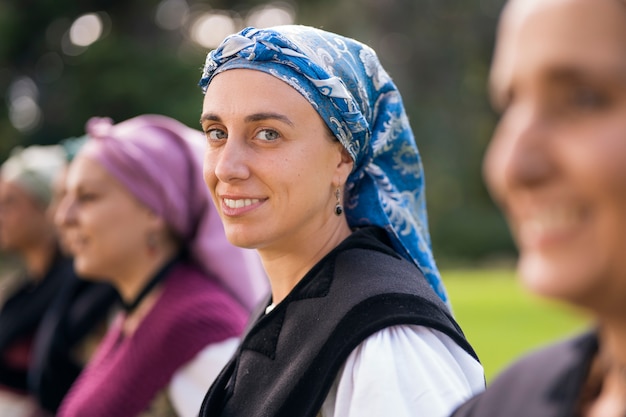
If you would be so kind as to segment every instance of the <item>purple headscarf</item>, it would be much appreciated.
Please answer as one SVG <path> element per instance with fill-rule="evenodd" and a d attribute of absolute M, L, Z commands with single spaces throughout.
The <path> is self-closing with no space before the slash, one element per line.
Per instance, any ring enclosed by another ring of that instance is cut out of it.
<path fill-rule="evenodd" d="M 114 125 L 110 118 L 93 118 L 88 121 L 86 128 L 89 139 L 78 154 L 98 162 L 130 191 L 137 199 L 165 221 L 173 232 L 186 246 L 192 259 L 208 274 L 216 278 L 249 310 L 268 292 L 268 282 L 259 259 L 255 251 L 235 247 L 227 241 L 221 221 L 212 203 L 202 175 L 202 159 L 204 144 L 202 133 L 166 116 L 156 115 L 142 115 Z"/>

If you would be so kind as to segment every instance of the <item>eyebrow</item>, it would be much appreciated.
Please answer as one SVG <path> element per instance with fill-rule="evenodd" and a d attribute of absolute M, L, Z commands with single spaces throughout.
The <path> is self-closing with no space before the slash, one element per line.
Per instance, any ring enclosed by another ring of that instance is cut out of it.
<path fill-rule="evenodd" d="M 603 80 L 601 81 L 612 80 L 626 82 L 626 71 L 621 69 L 615 70 L 607 70 L 600 68 L 587 68 L 583 69 L 563 67 L 556 67 L 547 73 L 547 79 L 552 82 L 569 82 L 567 81 L 579 82 L 596 79 Z"/>
<path fill-rule="evenodd" d="M 551 68 L 547 68 L 544 80 L 554 86 L 572 84 L 582 84 L 590 82 L 595 84 L 615 81 L 626 86 L 626 68 L 620 67 L 608 70 L 599 66 L 580 67 L 567 65 L 556 65 Z M 501 112 L 506 105 L 513 93 L 508 89 L 504 90 L 499 88 L 498 84 L 490 80 L 490 85 L 488 90 L 490 102 L 495 111 Z"/>
<path fill-rule="evenodd" d="M 249 115 L 245 117 L 244 121 L 248 123 L 251 122 L 256 122 L 266 120 L 277 120 L 282 122 L 292 127 L 295 127 L 294 123 L 286 116 L 282 114 L 278 113 L 268 112 L 264 112 L 260 113 L 256 113 Z M 205 121 L 211 121 L 222 122 L 221 118 L 217 114 L 211 113 L 206 113 L 208 114 L 203 114 L 200 120 L 201 125 Z"/>

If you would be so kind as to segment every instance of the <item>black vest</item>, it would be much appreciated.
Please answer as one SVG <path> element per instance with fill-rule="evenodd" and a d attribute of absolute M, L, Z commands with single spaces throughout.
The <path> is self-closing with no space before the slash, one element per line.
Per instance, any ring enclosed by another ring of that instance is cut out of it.
<path fill-rule="evenodd" d="M 297 285 L 288 296 L 267 315 L 261 313 L 245 336 L 238 350 L 211 387 L 203 403 L 200 416 L 247 417 L 313 417 L 318 413 L 341 367 L 353 349 L 369 336 L 386 327 L 397 325 L 422 325 L 441 331 L 449 336 L 472 356 L 477 357 L 443 302 L 434 293 L 418 269 L 391 249 L 385 231 L 375 228 L 365 228 L 354 233 L 316 265 Z"/>

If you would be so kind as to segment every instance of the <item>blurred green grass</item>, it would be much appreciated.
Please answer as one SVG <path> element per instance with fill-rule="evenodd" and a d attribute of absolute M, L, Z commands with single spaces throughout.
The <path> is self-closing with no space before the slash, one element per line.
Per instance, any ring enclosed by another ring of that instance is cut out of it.
<path fill-rule="evenodd" d="M 451 300 L 455 316 L 466 336 L 478 354 L 483 365 L 488 383 L 513 360 L 531 350 L 581 330 L 590 324 L 588 318 L 566 306 L 535 297 L 522 288 L 516 278 L 514 270 L 466 269 L 454 269 L 440 271 Z"/>

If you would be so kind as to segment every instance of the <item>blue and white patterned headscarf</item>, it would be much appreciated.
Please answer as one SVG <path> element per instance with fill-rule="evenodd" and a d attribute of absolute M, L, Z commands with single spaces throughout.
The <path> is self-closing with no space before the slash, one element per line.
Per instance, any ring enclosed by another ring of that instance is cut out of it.
<path fill-rule="evenodd" d="M 204 93 L 215 75 L 228 69 L 245 68 L 266 72 L 285 82 L 302 94 L 317 111 L 334 134 L 347 150 L 354 161 L 354 168 L 347 181 L 345 195 L 345 211 L 350 227 L 378 225 L 387 231 L 397 251 L 404 257 L 417 265 L 440 298 L 449 302 L 433 257 L 427 221 L 423 170 L 420 157 L 399 91 L 371 48 L 352 39 L 306 26 L 291 25 L 264 29 L 248 28 L 226 38 L 219 47 L 208 54 L 200 83 Z"/>

